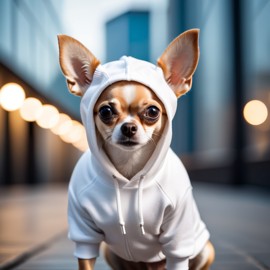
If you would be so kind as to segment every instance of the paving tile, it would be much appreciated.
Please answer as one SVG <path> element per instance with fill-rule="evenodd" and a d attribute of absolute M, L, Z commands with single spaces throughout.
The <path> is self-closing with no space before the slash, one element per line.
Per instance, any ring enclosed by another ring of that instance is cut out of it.
<path fill-rule="evenodd" d="M 7 262 L 13 261 L 24 254 L 28 255 L 27 260 L 17 266 L 17 270 L 72 270 L 77 269 L 77 261 L 73 256 L 73 245 L 66 237 L 67 226 L 66 221 L 66 187 L 60 188 L 24 189 L 11 190 L 4 192 L 0 190 L 0 269 L 9 269 L 1 267 Z M 225 186 L 219 186 L 203 184 L 194 184 L 194 194 L 202 217 L 210 230 L 211 238 L 216 250 L 216 260 L 211 270 L 270 270 L 270 193 L 254 189 L 235 189 Z M 109 270 L 102 256 L 97 261 L 95 270 Z"/>
<path fill-rule="evenodd" d="M 203 184 L 197 184 L 194 188 L 195 197 L 202 216 L 210 231 L 212 240 L 216 250 L 216 260 L 212 269 L 220 270 L 224 269 L 228 270 L 233 269 L 237 270 L 246 269 L 260 269 L 262 270 L 269 269 L 270 254 L 270 193 L 260 190 L 248 188 L 236 189 L 230 187 L 224 186 L 215 187 L 211 185 Z"/>
<path fill-rule="evenodd" d="M 220 254 L 222 253 L 216 253 L 216 255 L 215 260 L 220 263 L 224 263 L 228 262 L 233 263 L 238 263 L 243 261 L 244 260 L 243 256 L 239 255 L 240 254 L 230 253 L 226 253 Z"/>
<path fill-rule="evenodd" d="M 251 256 L 255 259 L 260 263 L 269 269 L 270 269 L 270 250 L 267 251 L 255 252 L 250 253 L 250 257 Z"/>
<path fill-rule="evenodd" d="M 14 260 L 16 257 L 16 255 L 13 255 L 9 253 L 4 253 L 0 251 L 0 267 L 2 263 L 3 265 L 5 262 Z"/>
<path fill-rule="evenodd" d="M 48 248 L 32 258 L 14 269 L 19 270 L 55 270 L 62 269 L 69 270 L 73 270 L 77 269 L 77 259 L 73 255 L 73 245 L 66 237 L 62 237 L 59 241 L 57 241 L 50 246 Z M 95 270 L 108 270 L 110 269 L 105 262 L 101 255 L 96 261 Z"/>
<path fill-rule="evenodd" d="M 1 257 L 0 269 L 13 263 L 19 258 L 26 257 L 33 252 L 51 241 L 62 232 L 66 230 L 67 226 L 66 217 L 66 200 L 67 202 L 66 190 L 61 187 L 52 187 L 22 188 L 1 189 L 0 200 L 0 254 L 4 254 L 6 255 Z"/>
<path fill-rule="evenodd" d="M 217 262 L 212 266 L 211 270 L 262 270 L 262 268 L 257 267 L 248 263 L 243 262 L 233 263 L 227 262 L 229 263 L 221 263 Z"/>

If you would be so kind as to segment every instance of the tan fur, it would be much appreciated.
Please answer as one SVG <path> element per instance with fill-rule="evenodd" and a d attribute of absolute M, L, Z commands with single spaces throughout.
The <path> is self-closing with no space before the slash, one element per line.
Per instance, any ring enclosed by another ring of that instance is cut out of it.
<path fill-rule="evenodd" d="M 103 139 L 103 148 L 119 172 L 127 178 L 129 179 L 133 177 L 136 173 L 142 169 L 152 154 L 161 135 L 167 119 L 165 109 L 163 105 L 152 91 L 147 87 L 136 82 L 117 82 L 106 89 L 101 95 L 96 104 L 94 109 L 96 126 L 101 138 Z M 111 141 L 113 140 L 105 139 L 112 135 L 116 126 L 124 123 L 130 115 L 132 118 L 132 122 L 136 124 L 141 132 L 138 135 L 137 142 L 141 141 L 145 137 L 150 136 L 147 140 L 147 142 L 142 143 L 139 148 L 125 151 Z M 110 125 L 103 123 L 100 119 L 98 115 L 99 108 L 109 104 L 113 104 L 119 113 L 119 117 Z M 146 123 L 141 119 L 140 114 L 145 109 L 153 104 L 160 109 L 161 116 L 157 122 L 153 124 Z M 136 90 L 136 94 L 131 104 L 128 105 L 124 97 L 124 91 L 128 91 L 125 85 L 134 86 Z"/>
<path fill-rule="evenodd" d="M 101 95 L 96 103 L 94 110 L 94 113 L 97 114 L 99 108 L 103 105 L 111 103 L 114 103 L 119 111 L 121 112 L 120 118 L 118 120 L 120 123 L 129 113 L 147 129 L 147 125 L 144 124 L 139 117 L 138 114 L 142 109 L 147 107 L 153 105 L 157 106 L 160 110 L 162 114 L 166 114 L 165 109 L 163 105 L 154 93 L 147 87 L 143 85 L 136 82 L 117 82 L 106 89 Z M 127 85 L 134 85 L 136 88 L 136 96 L 131 104 L 127 104 L 124 96 L 125 86 Z"/>
<path fill-rule="evenodd" d="M 59 59 L 61 68 L 67 80 L 68 89 L 75 95 L 82 96 L 91 83 L 94 72 L 96 68 L 100 63 L 98 59 L 82 44 L 77 40 L 65 35 L 58 35 L 59 51 Z"/>
<path fill-rule="evenodd" d="M 78 259 L 78 264 L 79 270 L 93 270 L 94 268 L 95 263 L 96 259 L 94 258 L 92 259 Z"/>
<path fill-rule="evenodd" d="M 179 97 L 186 93 L 191 89 L 192 83 L 192 77 L 197 67 L 199 59 L 199 29 L 194 29 L 185 32 L 180 35 L 172 41 L 160 57 L 156 63 L 162 68 L 165 78 L 167 82 L 171 87 L 175 93 L 177 97 Z"/>
<path fill-rule="evenodd" d="M 106 260 L 110 267 L 114 270 L 121 270 L 119 269 L 128 270 L 165 270 L 166 263 L 166 259 L 158 262 L 151 263 L 137 262 L 130 262 L 123 259 L 119 257 L 115 254 L 105 245 L 103 250 L 104 256 Z M 189 261 L 189 270 L 209 270 L 214 260 L 215 254 L 214 249 L 212 243 L 208 241 L 201 253 L 200 253 L 193 259 Z"/>
<path fill-rule="evenodd" d="M 122 259 L 114 254 L 105 246 L 103 251 L 106 260 L 110 266 L 114 270 L 118 270 L 122 269 L 129 270 L 165 270 L 165 261 L 161 261 L 156 263 L 139 263 L 129 262 Z M 202 258 L 201 258 L 200 254 L 192 260 L 190 261 L 189 266 L 189 270 L 209 270 L 214 260 L 215 256 L 215 252 L 212 244 L 209 240 L 204 248 L 209 250 L 207 258 L 203 258 L 206 263 L 201 267 L 197 266 L 201 263 Z M 79 259 L 79 270 L 94 270 L 93 264 L 94 266 L 95 259 L 85 260 Z"/>
<path fill-rule="evenodd" d="M 207 247 L 209 250 L 209 256 L 207 262 L 201 270 L 208 270 L 213 263 L 215 258 L 215 251 L 214 247 L 210 241 L 208 241 L 207 246 Z"/>
<path fill-rule="evenodd" d="M 208 241 L 202 251 L 194 258 L 190 260 L 189 265 L 189 269 L 192 270 L 208 270 L 212 264 L 214 260 L 215 256 L 215 253 L 214 248 L 211 242 L 209 241 Z"/>

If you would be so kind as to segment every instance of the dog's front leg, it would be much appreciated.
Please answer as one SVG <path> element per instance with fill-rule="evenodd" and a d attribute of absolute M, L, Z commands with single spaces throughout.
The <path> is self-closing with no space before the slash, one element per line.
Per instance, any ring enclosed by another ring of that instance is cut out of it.
<path fill-rule="evenodd" d="M 96 259 L 94 258 L 92 259 L 78 259 L 78 262 L 79 270 L 94 270 L 94 267 Z"/>

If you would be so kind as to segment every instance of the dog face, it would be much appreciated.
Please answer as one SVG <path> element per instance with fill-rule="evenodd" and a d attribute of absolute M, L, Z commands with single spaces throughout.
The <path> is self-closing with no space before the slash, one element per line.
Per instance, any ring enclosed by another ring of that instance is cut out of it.
<path fill-rule="evenodd" d="M 166 113 L 163 105 L 154 93 L 150 89 L 143 85 L 136 82 L 117 82 L 106 89 L 99 98 L 95 106 L 94 113 L 96 126 L 105 143 L 109 143 L 127 151 L 135 150 L 149 143 L 156 143 L 161 134 L 166 121 Z"/>

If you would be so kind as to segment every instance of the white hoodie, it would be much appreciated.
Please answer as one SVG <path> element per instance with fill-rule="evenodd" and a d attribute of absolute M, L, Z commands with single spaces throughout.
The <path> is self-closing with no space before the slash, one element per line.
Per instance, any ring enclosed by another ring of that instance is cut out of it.
<path fill-rule="evenodd" d="M 119 60 L 98 66 L 94 74 L 93 81 L 83 97 L 81 103 L 81 116 L 86 129 L 90 150 L 83 155 L 75 167 L 69 187 L 69 205 L 68 209 L 69 229 L 69 238 L 76 243 L 75 256 L 84 259 L 98 257 L 100 244 L 103 240 L 114 253 L 126 260 L 138 262 L 154 262 L 166 259 L 166 266 L 168 270 L 177 270 L 188 269 L 188 259 L 196 256 L 203 248 L 209 237 L 209 233 L 201 219 L 192 195 L 192 188 L 186 170 L 179 159 L 170 148 L 172 133 L 172 120 L 176 111 L 177 103 L 177 98 L 166 82 L 160 68 L 147 62 L 124 56 Z M 168 118 L 163 134 L 153 154 L 142 170 L 129 180 L 118 172 L 100 146 L 96 136 L 93 108 L 99 96 L 105 88 L 115 82 L 124 80 L 140 82 L 152 89 L 159 98 L 163 102 Z"/>

